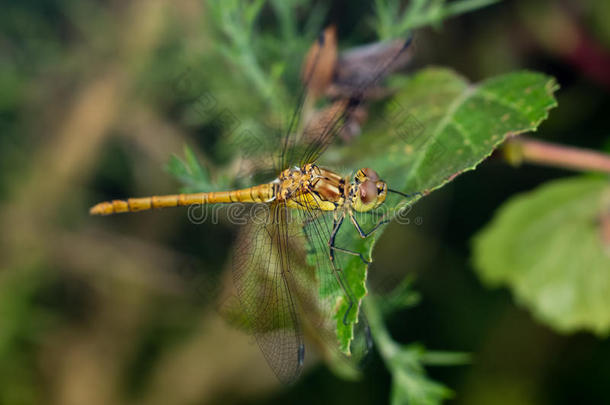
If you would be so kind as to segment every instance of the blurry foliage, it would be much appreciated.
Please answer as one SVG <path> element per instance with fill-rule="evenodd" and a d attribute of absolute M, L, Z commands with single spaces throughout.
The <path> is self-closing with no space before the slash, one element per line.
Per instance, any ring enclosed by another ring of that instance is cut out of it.
<path fill-rule="evenodd" d="M 407 277 L 393 290 L 386 296 L 381 297 L 377 296 L 369 297 L 365 300 L 365 309 L 370 323 L 374 341 L 382 358 L 392 375 L 393 383 L 390 403 L 394 405 L 409 404 L 434 404 L 452 396 L 452 391 L 442 385 L 427 378 L 423 366 L 427 364 L 432 365 L 458 365 L 467 364 L 470 360 L 468 354 L 453 352 L 443 352 L 429 351 L 419 344 L 401 345 L 393 340 L 383 323 L 383 316 L 389 316 L 394 312 L 415 305 L 418 296 L 412 289 L 411 280 Z"/>
<path fill-rule="evenodd" d="M 22 279 L 15 274 L 4 273 L 0 281 L 0 292 L 2 299 L 0 303 L 0 363 L 0 379 L 1 383 L 0 398 L 0 403 L 36 403 L 42 398 L 39 390 L 34 389 L 36 376 L 33 368 L 35 360 L 35 348 L 52 324 L 52 312 L 48 309 L 43 308 L 35 302 L 35 295 L 43 282 L 27 284 L 22 283 Z M 42 275 L 37 273 L 37 277 Z"/>
<path fill-rule="evenodd" d="M 172 156 L 165 169 L 184 184 L 184 187 L 180 191 L 186 193 L 199 192 L 203 190 L 209 190 L 213 187 L 207 172 L 200 164 L 191 148 L 186 145 L 184 147 L 184 160 L 175 155 Z"/>
<path fill-rule="evenodd" d="M 375 17 L 373 25 L 378 35 L 379 39 L 383 40 L 397 37 L 409 31 L 430 25 L 439 26 L 445 19 L 468 12 L 499 2 L 500 0 L 460 0 L 450 2 L 446 0 L 415 0 L 411 1 L 405 5 L 400 0 L 375 0 Z"/>
<path fill-rule="evenodd" d="M 550 182 L 531 192 L 514 197 L 502 206 L 494 220 L 475 237 L 474 244 L 474 259 L 476 268 L 484 281 L 490 286 L 509 285 L 513 290 L 518 301 L 529 308 L 542 321 L 563 332 L 572 332 L 578 330 L 590 330 L 603 337 L 610 333 L 610 242 L 605 234 L 608 220 L 603 218 L 610 216 L 610 188 L 607 179 L 586 177 L 557 180 Z"/>

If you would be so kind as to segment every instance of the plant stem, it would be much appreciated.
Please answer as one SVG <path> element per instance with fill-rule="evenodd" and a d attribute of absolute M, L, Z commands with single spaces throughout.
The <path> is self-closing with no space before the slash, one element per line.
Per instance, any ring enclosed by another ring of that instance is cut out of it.
<path fill-rule="evenodd" d="M 468 364 L 472 361 L 472 357 L 470 353 L 458 352 L 428 351 L 422 354 L 421 359 L 422 364 L 429 366 L 433 366 L 438 365 L 442 366 L 453 365 L 463 365 Z"/>
<path fill-rule="evenodd" d="M 436 25 L 448 18 L 476 10 L 498 2 L 501 0 L 463 0 L 463 1 L 446 4 L 439 3 L 435 4 L 429 3 L 427 8 L 422 8 L 423 4 L 415 4 L 401 24 L 401 30 L 406 31 L 415 29 L 430 25 Z"/>
<path fill-rule="evenodd" d="M 503 148 L 503 156 L 510 163 L 516 166 L 524 162 L 547 166 L 564 168 L 582 171 L 593 171 L 606 173 L 610 173 L 610 155 L 590 150 L 560 145 L 542 141 L 534 140 L 523 137 L 517 137 L 508 141 Z"/>
<path fill-rule="evenodd" d="M 393 356 L 400 350 L 390 336 L 384 324 L 379 308 L 378 308 L 374 298 L 369 296 L 364 298 L 362 302 L 369 324 L 373 339 L 378 348 L 380 354 L 387 366 L 389 365 Z"/>
<path fill-rule="evenodd" d="M 444 9 L 444 17 L 455 16 L 489 6 L 502 0 L 464 0 L 460 2 L 455 2 L 447 4 Z"/>

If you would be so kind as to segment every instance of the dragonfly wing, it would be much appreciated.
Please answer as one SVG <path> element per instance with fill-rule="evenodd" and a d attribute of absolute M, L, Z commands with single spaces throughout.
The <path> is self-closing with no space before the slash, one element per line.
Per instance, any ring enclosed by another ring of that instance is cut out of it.
<path fill-rule="evenodd" d="M 278 161 L 278 169 L 282 170 L 298 162 L 300 153 L 297 147 L 301 142 L 299 134 L 303 131 L 303 121 L 309 108 L 315 100 L 330 83 L 335 72 L 337 52 L 336 29 L 331 25 L 320 34 L 308 52 L 303 63 L 301 75 L 302 85 L 298 93 L 295 105 L 282 135 L 282 142 L 280 154 Z"/>
<path fill-rule="evenodd" d="M 261 206 L 261 210 L 254 214 L 252 220 L 238 236 L 233 263 L 233 278 L 242 310 L 246 317 L 247 327 L 254 335 L 267 361 L 279 380 L 285 383 L 291 383 L 298 377 L 302 369 L 304 357 L 304 346 L 300 323 L 297 314 L 297 302 L 294 291 L 296 287 L 293 274 L 297 271 L 297 255 L 292 246 L 288 226 L 288 208 L 283 204 L 275 204 L 268 206 Z"/>
<path fill-rule="evenodd" d="M 404 50 L 404 40 L 398 39 L 388 41 L 378 42 L 361 46 L 342 52 L 339 56 L 333 84 L 335 88 L 332 89 L 337 96 L 349 97 L 353 90 L 363 86 L 367 87 L 367 83 L 380 67 L 380 61 L 391 61 L 384 67 L 385 71 L 382 75 L 390 74 L 406 66 L 411 60 L 413 53 L 411 48 Z"/>
<path fill-rule="evenodd" d="M 294 165 L 301 167 L 305 164 L 315 162 L 337 135 L 342 133 L 362 120 L 364 101 L 369 98 L 384 77 L 406 64 L 410 57 L 411 38 L 373 44 L 351 50 L 337 56 L 336 30 L 331 26 L 321 33 L 308 52 L 303 64 L 302 83 L 296 102 L 296 106 L 289 118 L 282 139 L 277 169 L 281 170 Z M 325 94 L 333 98 L 329 106 L 318 113 L 310 112 L 318 98 Z"/>
<path fill-rule="evenodd" d="M 358 116 L 361 112 L 362 105 L 369 96 L 372 89 L 379 84 L 381 80 L 399 66 L 408 54 L 412 38 L 399 42 L 394 41 L 391 46 L 387 46 L 383 53 L 378 52 L 368 56 L 365 63 L 359 63 L 360 69 L 348 66 L 338 66 L 335 79 L 340 81 L 333 86 L 341 89 L 340 98 L 328 108 L 324 110 L 324 114 L 314 122 L 305 125 L 299 137 L 295 142 L 299 155 L 299 166 L 315 162 L 324 152 L 337 135 L 341 133 L 349 126 L 358 121 Z M 356 60 L 353 57 L 347 60 Z"/>
<path fill-rule="evenodd" d="M 329 243 L 335 222 L 333 217 L 336 213 L 317 210 L 302 209 L 295 211 L 295 215 L 299 217 L 299 221 L 302 225 L 302 230 L 308 246 L 308 264 L 314 268 L 317 290 L 315 294 L 318 301 L 316 305 L 320 316 L 317 321 L 317 331 L 327 341 L 330 351 L 336 351 L 339 338 L 337 333 L 339 326 L 342 330 L 341 334 L 350 333 L 349 339 L 351 347 L 340 346 L 343 353 L 353 355 L 351 359 L 360 360 L 365 356 L 371 344 L 366 318 L 360 308 L 360 300 L 367 294 L 363 283 L 350 283 L 345 272 L 347 263 L 342 253 L 335 253 L 335 260 L 331 261 Z M 302 205 L 306 207 L 305 197 L 295 196 L 296 201 L 303 197 Z M 356 330 L 364 333 L 353 332 Z"/>

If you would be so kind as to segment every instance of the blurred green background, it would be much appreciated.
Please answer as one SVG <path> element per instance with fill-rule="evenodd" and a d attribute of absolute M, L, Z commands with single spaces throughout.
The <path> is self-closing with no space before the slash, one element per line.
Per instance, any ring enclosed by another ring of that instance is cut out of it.
<path fill-rule="evenodd" d="M 227 30 L 204 0 L 159 1 L 30 0 L 2 3 L 0 47 L 0 404 L 37 404 L 372 403 L 388 403 L 391 376 L 372 352 L 362 381 L 347 383 L 313 360 L 295 386 L 280 387 L 252 339 L 227 325 L 216 310 L 229 278 L 224 271 L 236 228 L 225 222 L 196 225 L 188 221 L 182 209 L 103 218 L 89 217 L 88 208 L 95 202 L 115 198 L 176 192 L 183 185 L 164 170 L 172 154 L 183 155 L 183 145 L 189 144 L 210 171 L 211 183 L 222 184 L 227 172 L 214 169 L 230 163 L 216 121 L 193 113 L 193 95 L 206 91 L 243 123 L 251 123 L 264 110 L 269 83 L 256 81 L 256 72 L 238 67 L 248 63 L 247 53 L 231 54 L 226 45 Z M 494 157 L 418 203 L 413 214 L 423 218 L 422 226 L 391 224 L 377 244 L 369 277 L 372 291 L 377 287 L 376 272 L 413 276 L 422 300 L 418 306 L 393 314 L 387 325 L 397 342 L 421 342 L 431 349 L 472 352 L 471 365 L 427 369 L 430 377 L 453 389 L 455 404 L 527 404 L 610 403 L 610 341 L 585 333 L 561 335 L 534 320 L 505 290 L 489 290 L 478 281 L 471 264 L 471 239 L 508 197 L 571 173 L 565 170 L 527 166 L 515 168 Z M 610 3 L 604 0 L 504 1 L 416 31 L 415 57 L 411 69 L 431 65 L 449 66 L 474 81 L 525 67 L 555 76 L 561 86 L 558 104 L 536 135 L 554 142 L 610 151 L 608 116 L 610 105 Z M 335 22 L 342 48 L 378 40 L 372 23 L 373 3 L 292 1 L 293 11 L 276 2 L 265 6 L 253 26 L 261 47 L 249 51 L 273 72 L 273 56 L 283 55 L 294 71 L 318 29 Z M 295 11 L 298 27 L 276 16 Z M 186 72 L 189 81 L 185 94 L 182 80 Z"/>

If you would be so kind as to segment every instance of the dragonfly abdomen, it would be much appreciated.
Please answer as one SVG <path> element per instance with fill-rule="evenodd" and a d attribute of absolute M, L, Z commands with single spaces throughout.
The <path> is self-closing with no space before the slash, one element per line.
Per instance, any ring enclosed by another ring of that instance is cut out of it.
<path fill-rule="evenodd" d="M 263 184 L 243 189 L 228 191 L 168 195 L 137 198 L 132 198 L 125 200 L 116 200 L 99 203 L 94 206 L 90 209 L 90 214 L 97 215 L 108 215 L 118 213 L 143 211 L 147 210 L 172 207 L 222 203 L 263 203 L 268 202 L 273 199 L 275 195 L 274 184 Z"/>

